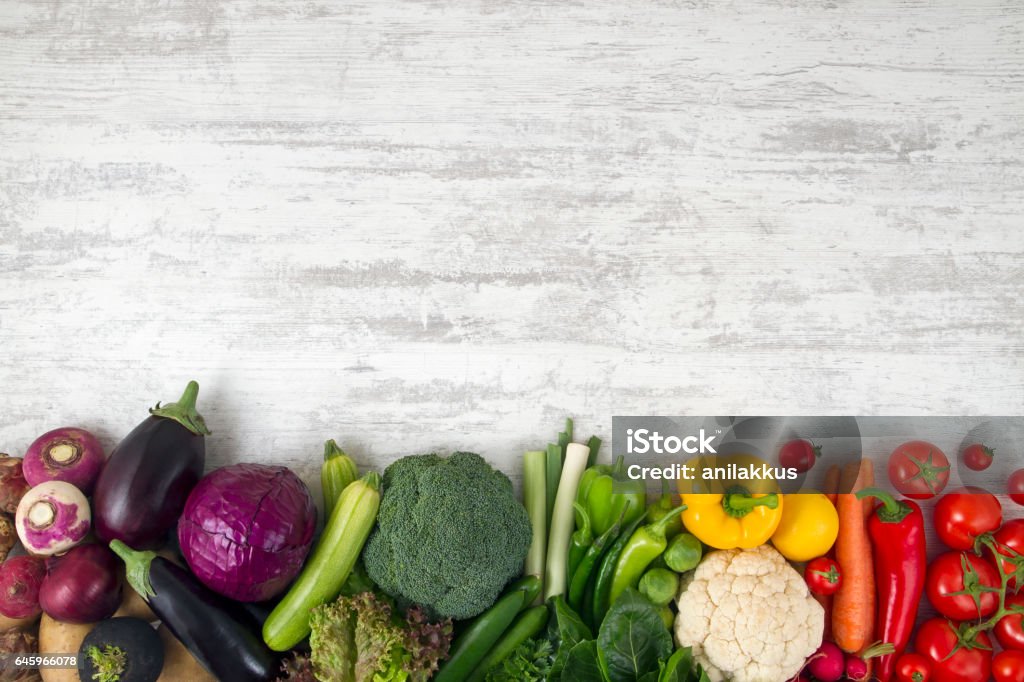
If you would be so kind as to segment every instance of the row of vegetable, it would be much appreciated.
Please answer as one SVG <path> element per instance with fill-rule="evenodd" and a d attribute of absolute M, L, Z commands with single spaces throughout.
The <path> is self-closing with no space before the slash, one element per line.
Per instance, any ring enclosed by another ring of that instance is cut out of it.
<path fill-rule="evenodd" d="M 106 456 L 96 438 L 80 428 L 56 429 L 35 440 L 23 458 L 0 458 L 0 599 L 0 647 L 5 653 L 79 653 L 79 669 L 0 670 L 2 680 L 144 682 L 212 679 L 299 682 L 553 681 L 638 682 L 901 680 L 1024 682 L 1024 597 L 1015 593 L 1024 580 L 1024 520 L 1003 521 L 997 498 L 977 489 L 944 494 L 934 508 L 935 531 L 951 549 L 928 564 L 922 508 L 875 486 L 870 462 L 828 472 L 823 492 L 788 493 L 731 484 L 712 494 L 670 490 L 650 499 L 644 482 L 627 479 L 623 460 L 600 464 L 600 438 L 575 443 L 571 419 L 548 447 L 524 453 L 521 502 L 508 477 L 472 452 L 405 456 L 378 472 L 364 472 L 332 441 L 326 442 L 321 472 L 323 525 L 317 534 L 317 506 L 304 482 L 286 467 L 242 462 L 204 473 L 206 424 L 196 408 L 198 386 L 192 381 L 178 402 L 157 407 Z M 948 479 L 948 462 L 936 447 L 914 441 L 899 447 L 890 460 L 890 482 L 909 497 L 938 496 Z M 778 453 L 807 471 L 823 454 L 807 440 L 782 444 Z M 941 615 L 914 628 L 922 594 Z M 729 462 L 750 465 L 751 455 L 734 455 Z M 993 656 L 993 637 L 1004 650 Z"/>

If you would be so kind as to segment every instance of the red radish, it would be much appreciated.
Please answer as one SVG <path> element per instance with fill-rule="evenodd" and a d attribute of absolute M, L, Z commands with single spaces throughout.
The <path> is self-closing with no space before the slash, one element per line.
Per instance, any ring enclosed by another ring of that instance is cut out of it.
<path fill-rule="evenodd" d="M 119 561 L 112 551 L 102 545 L 91 544 L 76 546 L 63 555 L 49 559 L 46 576 L 43 580 L 39 593 L 40 606 L 47 614 L 58 621 L 74 623 L 90 623 L 109 618 L 119 607 L 121 600 L 121 581 Z"/>
<path fill-rule="evenodd" d="M 871 666 L 869 662 L 871 659 L 893 654 L 895 650 L 894 644 L 882 642 L 876 642 L 864 650 L 858 655 L 847 655 L 845 665 L 846 678 L 855 682 L 864 682 L 870 678 Z"/>
<path fill-rule="evenodd" d="M 4 454 L 0 454 L 0 511 L 9 514 L 14 514 L 21 499 L 31 486 L 26 481 L 23 472 L 23 463 L 21 459 Z"/>
<path fill-rule="evenodd" d="M 779 453 L 779 462 L 782 467 L 795 469 L 799 472 L 806 472 L 812 468 L 817 458 L 821 456 L 821 446 L 815 446 L 811 441 L 804 439 L 796 439 L 787 442 L 781 446 Z"/>
<path fill-rule="evenodd" d="M 851 655 L 846 657 L 845 668 L 845 673 L 847 678 L 858 682 L 867 679 L 869 669 L 866 661 L 858 656 Z"/>
<path fill-rule="evenodd" d="M 823 642 L 819 648 L 808 660 L 807 669 L 813 677 L 821 682 L 836 682 L 843 677 L 845 666 L 844 653 L 837 645 L 831 642 Z"/>
<path fill-rule="evenodd" d="M 50 555 L 64 552 L 82 541 L 91 528 L 91 515 L 88 501 L 82 492 L 72 484 L 61 481 L 50 481 L 31 488 L 21 500 L 16 515 L 16 528 L 20 540 L 29 552 L 39 555 Z"/>
<path fill-rule="evenodd" d="M 41 612 L 39 601 L 39 589 L 45 574 L 45 561 L 37 557 L 23 555 L 7 559 L 0 567 L 0 614 L 13 619 L 33 618 Z"/>
<path fill-rule="evenodd" d="M 71 483 L 88 495 L 92 492 L 105 460 L 102 447 L 94 435 L 83 429 L 72 427 L 63 427 L 45 433 L 32 443 L 25 455 L 23 464 L 25 479 L 32 486 L 55 480 Z"/>

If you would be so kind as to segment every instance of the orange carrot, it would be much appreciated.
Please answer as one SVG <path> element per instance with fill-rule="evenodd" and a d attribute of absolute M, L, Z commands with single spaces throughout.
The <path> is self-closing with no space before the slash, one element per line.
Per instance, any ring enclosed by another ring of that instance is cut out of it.
<path fill-rule="evenodd" d="M 853 488 L 850 492 L 855 493 L 869 487 L 873 487 L 875 483 L 873 463 L 870 459 L 865 459 L 861 462 Z M 874 500 L 865 498 L 862 502 L 862 510 L 866 519 L 870 516 L 875 504 Z"/>
<path fill-rule="evenodd" d="M 873 469 L 869 460 L 863 460 L 859 466 L 849 493 L 837 494 L 837 509 L 839 517 L 839 533 L 835 547 L 836 557 L 843 575 L 843 582 L 833 601 L 832 628 L 833 639 L 840 648 L 849 653 L 858 652 L 870 643 L 875 617 L 875 585 L 873 571 L 871 546 L 867 533 L 863 506 L 853 493 L 857 491 L 857 484 L 873 479 Z M 847 479 L 852 471 L 844 471 Z"/>

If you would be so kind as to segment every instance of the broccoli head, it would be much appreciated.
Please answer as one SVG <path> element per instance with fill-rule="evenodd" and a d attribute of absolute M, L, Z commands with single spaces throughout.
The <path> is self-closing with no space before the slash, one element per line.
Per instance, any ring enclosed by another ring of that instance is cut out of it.
<path fill-rule="evenodd" d="M 401 602 L 421 605 L 431 617 L 462 619 L 473 617 L 492 604 L 509 581 L 520 575 L 533 533 L 526 511 L 516 498 L 510 480 L 475 453 L 458 452 L 445 459 L 434 454 L 404 457 L 390 465 L 384 473 L 382 497 L 376 526 L 365 547 L 363 557 L 367 574 L 381 589 Z"/>

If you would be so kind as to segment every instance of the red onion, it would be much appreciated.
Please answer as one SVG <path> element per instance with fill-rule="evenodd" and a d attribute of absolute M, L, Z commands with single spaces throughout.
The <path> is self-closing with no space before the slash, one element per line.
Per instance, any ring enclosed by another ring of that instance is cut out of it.
<path fill-rule="evenodd" d="M 45 575 L 45 561 L 37 557 L 23 555 L 7 559 L 0 567 L 0 614 L 13 619 L 33 618 L 40 613 L 39 594 L 40 585 Z"/>
<path fill-rule="evenodd" d="M 39 591 L 39 599 L 42 610 L 58 621 L 76 623 L 90 623 L 105 619 L 113 615 L 120 605 L 122 584 L 119 561 L 112 551 L 101 544 L 78 545 L 62 556 L 52 558 L 48 561 L 47 572 Z"/>
<path fill-rule="evenodd" d="M 71 484 L 61 481 L 49 481 L 36 486 L 28 491 L 19 504 L 16 515 L 16 528 L 19 538 L 28 552 L 40 555 L 50 555 L 64 552 L 83 540 L 91 527 L 91 514 L 87 499 L 81 491 Z"/>
<path fill-rule="evenodd" d="M 32 443 L 25 455 L 23 465 L 25 478 L 32 487 L 47 481 L 59 480 L 71 483 L 88 495 L 92 492 L 105 460 L 102 448 L 95 436 L 83 429 L 71 427 L 63 427 L 45 433 Z"/>

